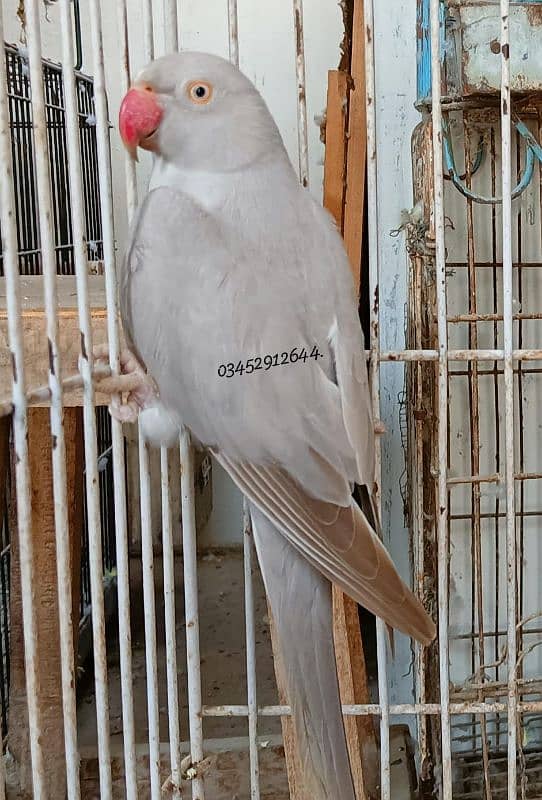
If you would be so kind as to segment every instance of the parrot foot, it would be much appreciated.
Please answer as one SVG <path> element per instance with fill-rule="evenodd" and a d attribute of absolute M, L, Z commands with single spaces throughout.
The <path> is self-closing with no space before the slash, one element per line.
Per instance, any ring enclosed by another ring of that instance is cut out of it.
<path fill-rule="evenodd" d="M 158 392 L 156 385 L 130 350 L 124 349 L 120 355 L 120 374 L 101 379 L 96 385 L 96 390 L 102 393 L 112 395 L 109 409 L 111 416 L 122 423 L 133 423 L 137 421 L 140 411 L 156 403 Z M 108 347 L 104 345 L 94 348 L 94 358 L 98 361 L 108 359 Z"/>

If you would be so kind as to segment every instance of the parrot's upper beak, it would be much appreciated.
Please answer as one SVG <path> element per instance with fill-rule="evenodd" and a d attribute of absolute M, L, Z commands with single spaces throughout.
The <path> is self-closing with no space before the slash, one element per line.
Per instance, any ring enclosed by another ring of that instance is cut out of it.
<path fill-rule="evenodd" d="M 121 136 L 125 146 L 133 158 L 137 160 L 137 147 L 153 150 L 152 138 L 161 123 L 164 112 L 152 87 L 148 84 L 141 83 L 134 86 L 129 90 L 122 102 L 119 114 L 119 127 Z"/>

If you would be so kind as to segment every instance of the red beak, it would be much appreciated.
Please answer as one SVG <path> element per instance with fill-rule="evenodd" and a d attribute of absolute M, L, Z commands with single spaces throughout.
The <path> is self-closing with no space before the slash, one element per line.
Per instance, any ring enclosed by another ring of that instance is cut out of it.
<path fill-rule="evenodd" d="M 137 160 L 137 146 L 146 149 L 153 149 L 150 139 L 158 128 L 162 120 L 164 112 L 152 87 L 146 84 L 133 86 L 128 92 L 122 102 L 119 114 L 119 127 L 121 136 L 125 146 L 132 156 Z"/>

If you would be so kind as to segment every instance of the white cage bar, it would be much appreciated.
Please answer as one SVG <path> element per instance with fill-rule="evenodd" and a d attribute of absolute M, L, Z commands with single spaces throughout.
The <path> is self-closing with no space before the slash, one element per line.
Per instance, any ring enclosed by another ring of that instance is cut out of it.
<path fill-rule="evenodd" d="M 517 629 L 516 584 L 517 580 L 514 455 L 514 378 L 513 355 L 513 294 L 512 219 L 512 159 L 509 20 L 510 0 L 501 0 L 500 9 L 501 23 L 501 99 L 502 175 L 502 279 L 504 334 L 505 439 L 506 537 L 507 571 L 507 618 L 508 634 L 507 638 L 508 658 L 508 800 L 514 800 L 517 795 L 517 693 L 516 681 L 517 659 Z"/>
<path fill-rule="evenodd" d="M 371 388 L 375 422 L 380 418 L 380 365 L 379 266 L 378 212 L 377 199 L 377 160 L 375 63 L 373 46 L 374 38 L 374 7 L 373 0 L 368 0 L 365 4 L 365 35 L 367 118 L 367 176 L 369 273 Z M 387 634 L 383 620 L 377 619 L 377 652 L 380 722 L 381 800 L 391 800 L 390 732 L 387 663 Z M 380 437 L 376 436 L 375 445 L 375 503 L 377 514 L 381 515 L 381 460 Z"/>
<path fill-rule="evenodd" d="M 127 800 L 137 800 L 138 794 L 137 780 L 133 691 L 128 543 L 128 532 L 126 506 L 124 439 L 120 422 L 112 418 L 112 441 L 114 485 L 114 502 L 116 530 L 117 579 L 123 732 L 125 782 Z M 100 0 L 92 0 L 90 7 L 91 11 L 97 122 L 97 143 L 101 168 L 99 172 L 102 219 L 104 227 L 104 260 L 108 327 L 109 361 L 113 374 L 118 374 L 120 367 L 120 339 L 118 327 L 118 297 L 111 189 L 112 182 L 108 156 L 109 146 L 108 123 L 101 12 Z M 129 57 L 126 3 L 122 0 L 117 3 L 120 40 L 121 77 L 127 92 L 129 76 Z M 126 168 L 126 194 L 128 213 L 135 208 L 135 171 Z"/>
<path fill-rule="evenodd" d="M 189 723 L 190 733 L 190 752 L 192 767 L 192 800 L 204 800 L 204 782 L 200 766 L 204 756 L 201 681 L 201 666 L 199 632 L 199 617 L 195 512 L 193 458 L 193 451 L 188 433 L 185 429 L 180 438 L 182 525 L 185 605 L 188 685 Z"/>
<path fill-rule="evenodd" d="M 10 350 L 12 354 L 12 383 L 13 423 L 16 472 L 15 476 L 17 496 L 19 502 L 18 531 L 21 565 L 21 580 L 29 589 L 23 596 L 23 622 L 26 688 L 29 700 L 28 705 L 32 775 L 35 797 L 39 800 L 45 797 L 45 777 L 37 693 L 38 685 L 37 662 L 37 635 L 35 609 L 35 585 L 33 571 L 33 550 L 31 508 L 31 489 L 28 450 L 28 428 L 24 349 L 21 322 L 21 301 L 18 259 L 18 246 L 15 222 L 15 205 L 10 123 L 8 105 L 6 68 L 4 59 L 0 61 L 0 155 L 5 172 L 5 179 L 0 182 L 2 239 L 6 281 L 7 309 Z M 3 11 L 0 7 L 0 33 L 4 41 Z M 1 791 L 5 795 L 4 772 L 2 768 Z"/>
<path fill-rule="evenodd" d="M 432 124 L 435 240 L 438 330 L 438 506 L 437 528 L 438 572 L 439 673 L 440 677 L 442 761 L 442 800 L 452 800 L 452 768 L 449 699 L 449 675 L 448 628 L 449 618 L 448 575 L 448 531 L 447 454 L 448 386 L 446 272 L 443 160 L 442 151 L 442 131 L 440 33 L 440 3 L 436 0 L 431 0 L 431 26 Z"/>

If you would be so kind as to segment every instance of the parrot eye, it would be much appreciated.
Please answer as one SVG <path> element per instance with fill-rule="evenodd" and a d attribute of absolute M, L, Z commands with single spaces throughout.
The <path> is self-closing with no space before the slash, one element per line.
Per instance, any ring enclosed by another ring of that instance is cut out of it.
<path fill-rule="evenodd" d="M 189 98 L 191 101 L 197 104 L 206 104 L 212 99 L 212 86 L 208 83 L 204 81 L 193 81 L 188 85 L 187 90 Z"/>

